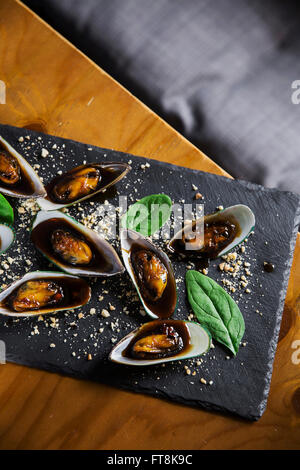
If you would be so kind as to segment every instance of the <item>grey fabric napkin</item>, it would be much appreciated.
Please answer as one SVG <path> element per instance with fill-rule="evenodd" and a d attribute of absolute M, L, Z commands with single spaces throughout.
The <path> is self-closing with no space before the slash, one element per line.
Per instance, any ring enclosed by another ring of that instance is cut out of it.
<path fill-rule="evenodd" d="M 265 185 L 299 192 L 300 162 L 300 135 L 299 131 L 300 105 L 291 103 L 292 82 L 300 78 L 300 38 L 299 17 L 300 7 L 297 2 L 246 0 L 216 0 L 212 2 L 205 0 L 108 0 L 46 0 L 42 2 L 27 0 L 28 4 L 99 64 L 150 106 L 219 164 L 233 175 Z"/>

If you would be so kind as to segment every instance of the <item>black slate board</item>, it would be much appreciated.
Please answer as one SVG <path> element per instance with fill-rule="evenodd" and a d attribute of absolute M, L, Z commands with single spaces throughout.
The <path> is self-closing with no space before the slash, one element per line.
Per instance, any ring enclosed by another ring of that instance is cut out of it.
<path fill-rule="evenodd" d="M 251 420 L 257 420 L 265 410 L 282 313 L 299 221 L 299 197 L 292 193 L 269 189 L 246 182 L 233 180 L 148 159 L 151 167 L 142 169 L 147 160 L 132 155 L 90 146 L 76 142 L 9 126 L 0 125 L 0 134 L 12 144 L 32 164 L 39 164 L 38 174 L 47 182 L 60 170 L 65 171 L 84 161 L 131 161 L 132 170 L 125 179 L 118 183 L 117 188 L 104 194 L 104 199 L 95 201 L 92 205 L 87 201 L 70 209 L 69 214 L 80 220 L 81 216 L 104 209 L 100 203 L 109 198 L 109 203 L 117 205 L 119 195 L 128 195 L 130 203 L 148 194 L 165 192 L 176 202 L 184 201 L 191 204 L 194 194 L 191 185 L 195 184 L 205 197 L 205 213 L 213 212 L 218 205 L 228 206 L 238 203 L 248 204 L 256 215 L 256 228 L 246 244 L 246 253 L 243 260 L 251 263 L 250 294 L 238 289 L 232 296 L 238 302 L 245 319 L 246 331 L 243 340 L 247 346 L 241 347 L 236 358 L 228 358 L 228 352 L 218 344 L 205 355 L 201 364 L 197 366 L 194 360 L 146 368 L 123 367 L 109 362 L 107 358 L 112 346 L 111 338 L 119 339 L 147 319 L 139 314 L 140 303 L 133 298 L 132 284 L 127 274 L 115 277 L 103 285 L 102 280 L 90 281 L 93 292 L 91 302 L 80 310 L 85 316 L 79 320 L 78 311 L 56 314 L 56 324 L 46 316 L 46 323 L 33 318 L 14 320 L 0 317 L 0 339 L 6 342 L 7 360 L 13 362 L 64 374 L 78 378 L 96 381 L 135 391 L 173 400 L 182 404 L 229 412 Z M 17 243 L 0 259 L 9 265 L 9 257 L 15 259 L 1 277 L 1 284 L 11 282 L 10 277 L 23 274 L 26 270 L 49 269 L 49 263 L 35 249 L 30 241 L 28 228 L 32 219 L 32 213 L 18 213 L 23 201 L 10 198 L 16 214 L 15 226 L 17 234 Z M 179 282 L 178 287 L 180 297 L 176 318 L 186 319 L 191 312 L 186 301 L 184 282 Z M 209 276 L 220 282 L 231 277 L 218 271 L 219 261 L 214 261 L 209 268 Z M 187 263 L 172 258 L 176 278 L 183 279 Z M 109 301 L 116 307 L 109 319 L 104 319 L 100 313 L 103 308 L 107 308 Z M 273 262 L 276 267 L 275 272 L 267 274 L 262 270 L 264 260 Z M 47 148 L 52 156 L 41 158 L 41 148 Z M 197 372 L 194 376 L 185 374 L 184 365 Z M 207 386 L 200 382 L 201 376 L 213 384 Z M 92 353 L 93 360 L 87 361 L 87 353 Z M 112 331 L 110 322 L 119 324 Z M 96 308 L 96 314 L 89 313 L 91 308 Z M 114 245 L 119 252 L 118 243 L 114 241 Z M 21 142 L 17 139 L 21 136 L 25 139 Z M 98 301 L 100 294 L 105 298 Z M 99 327 L 105 330 L 99 334 Z"/>

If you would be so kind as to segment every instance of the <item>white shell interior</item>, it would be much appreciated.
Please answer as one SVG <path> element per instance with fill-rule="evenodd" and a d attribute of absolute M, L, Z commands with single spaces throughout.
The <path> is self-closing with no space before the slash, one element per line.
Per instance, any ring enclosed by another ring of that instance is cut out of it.
<path fill-rule="evenodd" d="M 36 200 L 40 208 L 44 211 L 50 211 L 62 209 L 63 207 L 67 207 L 71 205 L 73 204 L 71 204 L 61 204 L 53 202 L 45 198 L 40 198 Z M 76 202 L 79 202 L 79 200 L 72 203 L 75 204 L 75 203 Z"/>
<path fill-rule="evenodd" d="M 238 204 L 240 205 L 235 205 L 227 208 L 221 211 L 223 215 L 232 214 L 239 224 L 241 229 L 241 234 L 235 238 L 232 242 L 219 253 L 219 257 L 224 255 L 232 250 L 236 246 L 240 244 L 249 234 L 253 230 L 255 226 L 255 218 L 254 214 L 250 208 L 246 205 Z"/>
<path fill-rule="evenodd" d="M 5 252 L 6 251 L 7 251 L 14 241 L 15 237 L 15 233 L 13 229 L 9 226 L 4 224 L 0 224 L 0 254 Z"/>
<path fill-rule="evenodd" d="M 8 189 L 10 188 L 0 186 L 1 192 L 6 195 L 13 197 L 32 198 L 43 197 L 46 195 L 46 191 L 42 183 L 37 174 L 28 162 L 0 135 L 0 141 L 8 151 L 10 153 L 16 158 L 19 164 L 24 171 L 31 180 L 33 184 L 34 188 L 34 192 L 31 194 L 23 194 L 20 190 L 20 192 L 16 189 Z"/>
<path fill-rule="evenodd" d="M 130 342 L 138 331 L 138 328 L 123 338 L 112 350 L 109 356 L 109 359 L 114 362 L 121 364 L 135 366 L 146 366 L 179 360 L 187 359 L 192 357 L 199 356 L 207 352 L 211 344 L 211 338 L 209 333 L 198 323 L 187 321 L 185 322 L 190 334 L 191 348 L 185 353 L 183 350 L 182 354 L 177 354 L 176 356 L 152 360 L 145 360 L 130 358 L 122 356 L 122 352 L 126 349 Z"/>
<path fill-rule="evenodd" d="M 154 250 L 159 252 L 162 258 L 166 264 L 171 265 L 170 261 L 166 254 L 152 244 L 152 242 L 139 233 L 129 229 L 122 229 L 120 237 L 121 241 L 121 248 L 123 260 L 127 271 L 128 272 L 135 287 L 140 298 L 142 304 L 146 312 L 151 318 L 156 319 L 158 318 L 157 315 L 152 312 L 145 303 L 139 291 L 139 289 L 130 261 L 130 252 L 132 241 L 143 239 L 149 247 L 149 249 Z"/>
<path fill-rule="evenodd" d="M 43 197 L 38 199 L 37 202 L 39 206 L 42 210 L 48 211 L 59 210 L 65 207 L 68 207 L 90 198 L 104 191 L 109 187 L 115 184 L 126 175 L 131 168 L 129 165 L 124 164 L 124 170 L 121 175 L 109 184 L 86 196 L 69 203 L 62 203 L 62 204 L 54 202 L 49 199 Z M 101 168 L 101 165 L 105 166 L 114 165 L 116 162 L 107 162 L 104 164 L 98 164 Z M 92 165 L 94 164 L 90 163 Z"/>
<path fill-rule="evenodd" d="M 206 215 L 205 217 L 206 219 L 213 218 L 219 214 L 228 215 L 232 215 L 236 219 L 240 226 L 241 232 L 239 236 L 235 237 L 233 241 L 221 251 L 217 256 L 220 257 L 231 251 L 234 247 L 240 244 L 249 234 L 253 230 L 255 226 L 255 218 L 254 214 L 250 208 L 245 205 L 240 204 L 238 205 L 231 206 L 215 213 Z M 185 225 L 185 231 L 192 227 L 193 222 L 191 221 Z M 174 237 L 173 239 L 178 237 L 182 233 L 181 229 Z"/>
<path fill-rule="evenodd" d="M 96 244 L 104 246 L 106 251 L 111 252 L 111 256 L 115 259 L 117 265 L 118 256 L 113 247 L 103 238 L 94 231 L 76 221 L 72 218 L 59 211 L 39 211 L 34 221 L 32 227 L 31 231 L 40 223 L 53 218 L 60 218 L 67 221 L 69 223 L 74 226 L 75 229 L 83 234 L 89 236 Z M 101 276 L 98 271 L 93 271 L 92 269 L 89 271 L 80 269 L 80 267 L 69 265 L 62 262 L 58 258 L 49 260 L 52 262 L 65 272 L 73 275 L 80 276 Z M 119 263 L 120 273 L 124 271 L 124 268 L 120 260 Z M 103 274 L 103 276 L 108 277 L 117 273 L 113 273 L 111 274 Z"/>
<path fill-rule="evenodd" d="M 25 282 L 30 280 L 42 278 L 44 279 L 64 277 L 74 278 L 76 276 L 70 276 L 66 274 L 58 272 L 49 271 L 37 271 L 33 272 L 30 272 L 26 274 L 21 278 L 13 283 L 6 289 L 0 292 L 0 314 L 8 316 L 19 317 L 25 317 L 30 316 L 43 315 L 51 312 L 55 312 L 64 310 L 68 310 L 68 307 L 59 308 L 59 306 L 55 308 L 43 309 L 42 313 L 39 311 L 35 310 L 23 312 L 15 312 L 11 310 L 4 305 L 1 304 L 16 288 Z M 76 307 L 72 307 L 71 309 L 81 307 L 80 306 Z"/>

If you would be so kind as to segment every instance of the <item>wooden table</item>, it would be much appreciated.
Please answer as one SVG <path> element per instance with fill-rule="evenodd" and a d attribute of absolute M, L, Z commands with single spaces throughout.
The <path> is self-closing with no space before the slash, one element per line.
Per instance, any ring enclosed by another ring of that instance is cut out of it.
<path fill-rule="evenodd" d="M 259 422 L 250 423 L 140 395 L 11 364 L 0 366 L 0 449 L 257 449 L 300 448 L 300 366 L 292 362 L 293 342 L 300 339 L 300 238 L 298 237 L 283 319 L 267 410 Z M 18 1 L 6 0 L 0 3 L 0 79 L 6 83 L 6 104 L 0 104 L 0 122 L 40 131 L 97 145 L 220 174 L 226 173 L 204 155 L 85 56 Z"/>

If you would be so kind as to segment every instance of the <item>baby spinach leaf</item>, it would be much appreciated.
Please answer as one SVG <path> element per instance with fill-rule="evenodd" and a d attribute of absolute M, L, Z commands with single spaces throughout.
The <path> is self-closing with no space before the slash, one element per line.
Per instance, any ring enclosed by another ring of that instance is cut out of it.
<path fill-rule="evenodd" d="M 0 196 L 0 223 L 5 223 L 9 225 L 13 224 L 14 219 L 14 215 L 13 210 L 11 206 L 4 196 L 1 193 Z"/>
<path fill-rule="evenodd" d="M 158 231 L 166 222 L 169 218 L 171 213 L 172 203 L 170 197 L 164 194 L 154 194 L 145 197 L 130 206 L 126 214 L 125 213 L 121 220 L 121 226 L 124 228 L 128 228 L 136 231 L 145 236 L 149 236 Z"/>
<path fill-rule="evenodd" d="M 188 298 L 190 304 L 199 322 L 209 330 L 213 338 L 223 344 L 231 350 L 235 356 L 238 351 L 240 342 L 244 334 L 245 328 L 244 320 L 239 308 L 235 302 L 225 290 L 212 279 L 194 270 L 191 270 L 186 273 L 186 282 Z"/>

